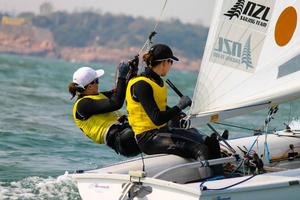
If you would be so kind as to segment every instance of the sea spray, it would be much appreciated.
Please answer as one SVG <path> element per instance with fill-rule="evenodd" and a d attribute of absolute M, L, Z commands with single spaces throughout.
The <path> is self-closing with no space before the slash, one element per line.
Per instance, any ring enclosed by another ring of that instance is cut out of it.
<path fill-rule="evenodd" d="M 19 181 L 11 182 L 10 183 L 0 182 L 0 199 L 19 200 L 19 199 L 26 200 L 68 200 L 70 199 L 75 200 L 79 200 L 81 199 L 78 192 L 75 181 L 74 181 L 67 171 L 64 175 L 59 176 L 56 178 L 51 177 L 45 178 L 34 176 L 36 177 L 31 177 L 25 178 Z"/>

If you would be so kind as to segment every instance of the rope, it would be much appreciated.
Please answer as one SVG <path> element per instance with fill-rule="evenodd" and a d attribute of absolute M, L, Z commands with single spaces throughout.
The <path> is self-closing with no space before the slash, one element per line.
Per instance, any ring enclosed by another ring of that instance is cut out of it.
<path fill-rule="evenodd" d="M 265 121 L 264 127 L 265 131 L 265 135 L 264 148 L 264 159 L 267 154 L 267 158 L 269 162 L 271 162 L 270 153 L 268 146 L 267 139 L 268 128 L 271 120 L 275 118 L 272 116 L 276 114 L 278 110 L 278 106 L 277 105 L 272 107 L 271 107 L 268 113 L 268 115 Z"/>
<path fill-rule="evenodd" d="M 159 16 L 156 21 L 156 23 L 153 30 L 149 35 L 149 36 L 136 56 L 139 56 L 141 53 L 145 48 L 147 45 L 147 49 L 150 49 L 150 47 L 152 43 L 152 38 L 157 34 L 156 30 L 160 22 L 168 0 L 165 0 L 163 7 Z M 115 78 L 114 76 L 115 84 L 115 88 L 117 85 L 118 69 L 118 67 L 115 72 Z"/>
<path fill-rule="evenodd" d="M 129 191 L 134 185 L 134 183 L 130 182 L 129 182 L 125 184 L 123 188 L 121 196 L 120 195 L 119 200 L 123 200 L 127 199 L 126 195 L 127 195 Z"/>
<path fill-rule="evenodd" d="M 217 130 L 212 127 L 208 122 L 207 125 L 212 131 L 218 135 L 219 139 L 221 139 L 228 148 L 232 153 L 236 154 L 236 152 L 234 148 L 223 138 L 222 137 L 217 131 Z"/>
<path fill-rule="evenodd" d="M 266 119 L 265 120 L 265 128 L 267 128 L 271 120 L 275 118 L 272 116 L 276 114 L 278 110 L 278 106 L 277 105 L 272 107 L 271 107 L 268 113 L 268 115 Z"/>
<path fill-rule="evenodd" d="M 236 183 L 222 188 L 218 188 L 214 189 L 208 188 L 205 186 L 202 185 L 205 183 L 207 182 L 203 182 L 200 184 L 200 188 L 203 192 L 203 190 L 213 190 L 211 191 L 224 190 L 230 188 L 245 182 L 255 177 L 256 175 L 257 174 L 253 175 L 249 177 L 248 178 Z"/>
<path fill-rule="evenodd" d="M 290 123 L 291 122 L 291 118 L 292 108 L 291 101 L 289 104 L 289 115 L 288 122 Z"/>
<path fill-rule="evenodd" d="M 238 128 L 251 131 L 257 131 L 257 129 L 255 129 L 244 127 L 231 124 L 216 122 L 213 123 L 217 124 L 230 127 Z"/>
<path fill-rule="evenodd" d="M 142 54 L 141 53 L 145 48 L 147 45 L 147 49 L 150 49 L 150 45 L 152 44 L 152 40 L 153 36 L 155 36 L 157 32 L 156 31 L 157 28 L 161 20 L 163 14 L 166 7 L 167 3 L 168 0 L 165 0 L 165 1 L 160 14 L 156 21 L 156 23 L 153 30 L 150 34 L 148 38 L 145 42 L 141 49 L 139 50 L 138 55 Z"/>

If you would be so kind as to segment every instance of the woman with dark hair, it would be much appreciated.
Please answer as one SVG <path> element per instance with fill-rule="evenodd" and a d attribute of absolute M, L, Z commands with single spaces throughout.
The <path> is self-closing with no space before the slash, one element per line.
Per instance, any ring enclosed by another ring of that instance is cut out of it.
<path fill-rule="evenodd" d="M 161 44 L 156 44 L 142 57 L 147 66 L 144 73 L 137 77 L 130 80 L 127 87 L 126 96 L 126 106 L 128 113 L 128 120 L 135 134 L 135 136 L 141 151 L 147 154 L 156 154 L 163 153 L 179 155 L 185 158 L 190 158 L 198 160 L 204 160 L 218 158 L 220 157 L 220 149 L 218 141 L 215 137 L 210 137 L 202 135 L 195 129 L 170 128 L 167 124 L 170 120 L 179 116 L 183 112 L 181 111 L 191 105 L 192 101 L 188 96 L 181 97 L 179 102 L 176 106 L 169 108 L 167 105 L 167 90 L 165 81 L 161 78 L 167 75 L 174 61 L 178 61 L 179 59 L 173 55 L 172 50 L 167 45 Z M 219 171 L 215 171 L 215 175 L 223 173 L 221 168 Z"/>
<path fill-rule="evenodd" d="M 127 83 L 127 79 L 130 68 L 129 64 L 121 63 L 119 66 L 119 75 L 116 89 L 104 92 L 98 92 L 99 86 L 99 77 L 104 75 L 103 69 L 95 70 L 89 67 L 82 67 L 73 73 L 73 82 L 69 84 L 69 91 L 73 97 L 78 96 L 73 108 L 73 117 L 76 124 L 82 131 L 84 134 L 95 142 L 101 144 L 106 144 L 120 154 L 128 157 L 138 155 L 140 151 L 136 143 L 133 132 L 128 123 L 126 116 L 123 116 L 120 110 L 124 102 Z"/>

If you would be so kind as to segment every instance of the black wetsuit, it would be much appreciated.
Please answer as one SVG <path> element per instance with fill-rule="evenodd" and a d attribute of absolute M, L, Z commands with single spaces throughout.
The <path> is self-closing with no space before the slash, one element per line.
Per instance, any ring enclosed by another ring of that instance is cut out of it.
<path fill-rule="evenodd" d="M 118 110 L 121 108 L 124 102 L 126 90 L 126 79 L 119 78 L 116 90 L 101 92 L 109 99 L 94 100 L 89 98 L 85 98 L 81 100 L 78 104 L 77 108 L 76 117 L 81 120 L 87 119 L 93 115 L 96 114 L 111 112 Z M 130 156 L 134 156 L 140 153 L 140 151 L 136 143 L 133 132 L 131 128 L 128 123 L 126 116 L 122 116 L 118 121 L 121 123 L 112 125 L 107 133 L 106 140 L 107 145 L 122 155 L 129 157 Z"/>
<path fill-rule="evenodd" d="M 153 154 L 166 153 L 178 155 L 186 158 L 199 159 L 205 159 L 220 158 L 220 148 L 217 140 L 199 133 L 196 129 L 187 129 L 173 128 L 166 126 L 160 129 L 150 130 L 136 136 L 139 145 L 142 151 L 147 154 Z M 154 99 L 152 87 L 146 81 L 138 81 L 132 86 L 131 91 L 134 100 L 140 102 L 147 114 L 155 125 L 161 125 L 166 123 L 181 113 L 181 109 L 176 106 L 169 108 L 165 111 L 160 111 Z M 157 83 L 158 85 L 163 86 L 163 81 L 159 75 L 158 75 L 150 69 L 146 69 L 142 75 Z"/>
<path fill-rule="evenodd" d="M 77 107 L 77 115 L 78 119 L 86 119 L 90 117 L 95 114 L 97 114 L 111 112 L 121 109 L 124 102 L 126 90 L 123 88 L 126 88 L 126 79 L 119 78 L 116 90 L 101 92 L 101 93 L 105 95 L 108 99 L 95 100 L 88 98 L 82 99 L 79 103 Z"/>

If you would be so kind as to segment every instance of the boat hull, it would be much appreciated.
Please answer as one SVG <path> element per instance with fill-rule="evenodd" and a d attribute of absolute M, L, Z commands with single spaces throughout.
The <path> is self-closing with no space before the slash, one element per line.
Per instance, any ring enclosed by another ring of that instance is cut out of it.
<path fill-rule="evenodd" d="M 107 200 L 114 199 L 120 199 L 118 200 L 128 199 L 128 192 L 131 190 L 126 191 L 126 184 L 132 183 L 145 187 L 146 196 L 134 199 L 152 200 L 161 199 L 164 197 L 174 200 L 180 199 L 191 200 L 198 199 L 223 200 L 246 199 L 268 199 L 273 200 L 286 198 L 291 199 L 299 199 L 300 193 L 300 169 L 288 170 L 280 172 L 258 175 L 243 183 L 237 184 L 236 186 L 221 190 L 199 190 L 202 183 L 198 181 L 204 179 L 203 174 L 207 173 L 207 168 L 181 168 L 156 176 L 166 169 L 181 165 L 189 164 L 193 161 L 173 155 L 153 155 L 144 157 L 146 176 L 136 177 L 128 175 L 130 170 L 142 170 L 142 162 L 141 158 L 132 159 L 99 169 L 87 171 L 80 174 L 74 174 L 73 176 L 77 182 L 80 194 L 83 200 L 103 199 Z M 270 134 L 267 137 L 270 156 L 273 160 L 280 158 L 282 162 L 267 162 L 266 165 L 273 165 L 280 166 L 279 164 L 284 163 L 287 168 L 294 168 L 299 167 L 299 162 L 295 161 L 288 161 L 287 152 L 290 144 L 295 145 L 295 151 L 298 151 L 300 146 L 300 139 L 295 137 L 285 136 L 281 135 L 286 133 Z M 260 155 L 264 153 L 264 141 L 265 136 L 254 136 L 226 141 L 243 157 L 242 148 L 254 151 Z M 250 177 L 233 178 L 220 180 L 203 183 L 208 189 L 215 189 L 227 187 L 242 181 Z M 224 144 L 221 144 L 223 150 L 228 150 Z M 151 187 L 151 193 L 146 189 Z M 293 163 L 296 163 L 294 167 Z"/>
<path fill-rule="evenodd" d="M 298 169 L 286 171 L 260 175 L 258 175 L 250 179 L 250 177 L 243 177 L 214 181 L 210 181 L 203 184 L 203 185 L 209 189 L 201 191 L 200 186 L 202 183 L 184 184 L 180 184 L 152 178 L 142 178 L 138 180 L 135 180 L 128 175 L 114 174 L 79 174 L 75 175 L 75 179 L 80 180 L 78 183 L 79 191 L 83 200 L 87 199 L 92 200 L 100 199 L 111 200 L 121 199 L 124 185 L 130 182 L 135 182 L 147 187 L 151 188 L 151 192 L 144 197 L 134 199 L 149 200 L 155 200 L 165 198 L 176 200 L 194 200 L 198 199 L 203 200 L 251 200 L 255 199 L 274 200 L 286 199 L 293 200 L 298 200 L 300 195 L 300 170 Z M 245 180 L 249 178 L 249 180 L 227 189 L 219 190 L 212 190 L 223 188 Z M 124 199 L 128 199 L 128 195 L 125 195 Z"/>

